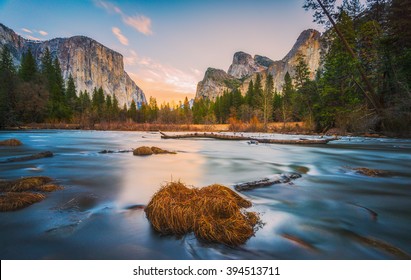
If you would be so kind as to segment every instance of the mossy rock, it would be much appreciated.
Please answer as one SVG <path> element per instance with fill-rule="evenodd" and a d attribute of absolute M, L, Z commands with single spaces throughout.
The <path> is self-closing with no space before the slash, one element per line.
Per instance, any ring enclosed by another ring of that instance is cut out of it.
<path fill-rule="evenodd" d="M 0 146 L 21 146 L 22 144 L 22 142 L 20 140 L 16 139 L 8 139 L 0 141 Z"/>
<path fill-rule="evenodd" d="M 243 208 L 251 207 L 251 202 L 243 198 L 232 190 L 224 186 L 217 184 L 198 189 L 196 188 L 189 188 L 181 182 L 171 182 L 162 187 L 153 197 L 145 209 L 146 214 L 154 229 L 163 234 L 170 234 L 180 236 L 192 232 L 200 239 L 206 241 L 220 243 L 230 246 L 237 246 L 243 244 L 254 234 L 260 219 L 257 213 L 253 212 L 246 212 Z"/>

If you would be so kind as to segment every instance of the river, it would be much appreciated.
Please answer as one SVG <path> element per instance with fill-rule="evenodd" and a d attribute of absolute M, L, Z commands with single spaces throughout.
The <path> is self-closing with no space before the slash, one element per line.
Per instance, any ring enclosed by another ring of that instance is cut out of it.
<path fill-rule="evenodd" d="M 0 147 L 0 162 L 12 157 L 28 155 L 48 150 L 54 153 L 54 157 L 22 162 L 0 163 L 0 179 L 13 179 L 25 176 L 51 176 L 65 189 L 48 194 L 45 200 L 15 212 L 0 212 L 0 258 L 5 259 L 395 259 L 399 258 L 392 248 L 411 255 L 411 139 L 345 137 L 324 145 L 282 145 L 268 144 L 250 145 L 245 141 L 223 141 L 207 139 L 162 140 L 159 133 L 52 130 L 0 131 L 0 139 L 17 138 L 25 144 L 18 147 Z M 251 181 L 285 172 L 299 172 L 303 177 L 292 182 L 244 192 L 241 194 L 253 203 L 252 211 L 258 211 L 264 224 L 244 245 L 235 248 L 201 242 L 192 234 L 179 238 L 172 236 L 161 236 L 152 229 L 142 209 L 128 207 L 134 205 L 146 205 L 161 185 L 172 180 L 180 180 L 189 185 L 199 187 L 217 183 L 232 187 L 236 183 Z M 134 148 L 142 145 L 155 146 L 178 152 L 174 155 L 134 156 L 130 153 L 100 154 L 100 150 L 118 150 Z M 390 171 L 390 177 L 368 177 L 352 171 L 355 166 Z M 299 136 L 278 136 L 286 138 Z"/>

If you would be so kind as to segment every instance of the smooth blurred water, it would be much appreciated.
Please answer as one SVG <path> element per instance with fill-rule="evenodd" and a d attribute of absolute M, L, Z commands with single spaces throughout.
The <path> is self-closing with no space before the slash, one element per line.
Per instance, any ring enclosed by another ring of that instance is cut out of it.
<path fill-rule="evenodd" d="M 13 179 L 25 176 L 51 176 L 66 189 L 49 194 L 44 201 L 18 211 L 0 213 L 0 259 L 396 259 L 395 255 L 380 247 L 361 242 L 356 236 L 377 239 L 411 255 L 411 140 L 397 139 L 346 138 L 324 145 L 274 145 L 270 144 L 248 145 L 245 141 L 189 140 L 161 140 L 159 133 L 37 130 L 33 131 L 0 131 L 0 140 L 18 137 L 25 145 L 18 147 L 0 147 L 0 162 L 11 157 L 27 155 L 47 150 L 54 152 L 54 157 L 24 162 L 0 163 L 0 179 Z M 235 248 L 200 242 L 191 234 L 180 239 L 170 236 L 161 236 L 154 232 L 141 209 L 127 210 L 129 205 L 146 204 L 163 183 L 173 180 L 179 180 L 198 187 L 216 183 L 232 186 L 236 183 L 254 180 L 283 172 L 300 172 L 303 176 L 289 184 L 276 185 L 241 193 L 254 203 L 252 210 L 260 213 L 264 225 L 245 245 Z M 98 154 L 103 149 L 116 150 L 135 148 L 143 145 L 156 146 L 177 152 L 177 155 L 156 155 L 138 158 L 130 153 Z M 349 167 L 364 167 L 392 171 L 392 176 L 381 178 L 366 177 L 351 171 Z M 373 217 L 367 208 L 378 213 L 378 218 Z M 274 135 L 281 138 L 300 137 Z M 273 137 L 273 135 L 258 135 L 261 137 Z"/>

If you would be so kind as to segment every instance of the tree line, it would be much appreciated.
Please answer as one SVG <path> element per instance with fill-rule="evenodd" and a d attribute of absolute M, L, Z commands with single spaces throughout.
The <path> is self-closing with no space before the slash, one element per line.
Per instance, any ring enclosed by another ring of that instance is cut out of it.
<path fill-rule="evenodd" d="M 243 96 L 238 88 L 224 93 L 213 101 L 206 99 L 196 99 L 191 109 L 188 98 L 176 105 L 164 104 L 159 106 L 155 98 L 150 98 L 147 104 L 136 104 L 133 100 L 129 106 L 118 104 L 116 97 L 105 94 L 102 89 L 95 89 L 92 93 L 77 91 L 71 76 L 65 85 L 57 58 L 53 60 L 47 50 L 38 68 L 30 50 L 23 57 L 20 67 L 15 70 L 10 53 L 6 47 L 2 50 L 0 61 L 0 127 L 16 125 L 20 123 L 56 121 L 90 124 L 107 121 L 115 121 L 149 123 L 194 123 L 205 124 L 243 122 L 267 124 L 272 121 L 287 123 L 291 121 L 303 121 L 309 129 L 319 132 L 324 132 L 331 128 L 338 128 L 345 132 L 360 132 L 373 131 L 400 134 L 409 134 L 411 126 L 411 27 L 411 0 L 367 0 L 365 4 L 358 0 L 344 0 L 338 6 L 335 0 L 306 0 L 303 8 L 314 11 L 314 21 L 325 26 L 322 42 L 325 50 L 321 59 L 321 65 L 313 81 L 303 55 L 299 54 L 292 74 L 286 72 L 281 92 L 274 91 L 272 75 L 265 73 L 258 74 L 249 84 L 246 92 Z"/>
<path fill-rule="evenodd" d="M 93 92 L 83 91 L 77 91 L 73 77 L 70 75 L 65 84 L 58 58 L 52 59 L 49 49 L 46 50 L 41 62 L 41 67 L 38 67 L 35 59 L 30 49 L 23 54 L 20 66 L 16 68 L 13 63 L 13 59 L 9 49 L 4 47 L 0 56 L 0 127 L 13 127 L 28 123 L 56 122 L 75 123 L 80 124 L 85 127 L 92 127 L 95 123 L 106 122 L 136 122 L 143 123 L 150 122 L 173 123 L 192 123 L 192 114 L 187 96 L 182 104 L 172 105 L 165 103 L 159 107 L 155 98 L 150 98 L 148 103 L 137 104 L 132 100 L 130 106 L 120 105 L 115 95 L 105 94 L 102 88 L 94 88 Z"/>

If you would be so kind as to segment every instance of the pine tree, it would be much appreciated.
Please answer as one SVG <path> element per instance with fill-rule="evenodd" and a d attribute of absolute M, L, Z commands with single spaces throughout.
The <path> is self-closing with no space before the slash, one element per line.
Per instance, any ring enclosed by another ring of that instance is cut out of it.
<path fill-rule="evenodd" d="M 264 126 L 266 127 L 268 122 L 271 118 L 272 112 L 272 107 L 274 88 L 273 77 L 271 73 L 270 72 L 267 76 L 265 83 L 265 87 L 263 91 L 262 98 L 262 102 L 263 116 Z"/>
<path fill-rule="evenodd" d="M 299 53 L 297 57 L 297 64 L 295 68 L 295 73 L 294 78 L 296 89 L 297 89 L 301 88 L 304 84 L 308 82 L 310 77 L 310 71 L 306 62 L 305 61 L 305 57 L 303 54 Z"/>
<path fill-rule="evenodd" d="M 17 120 L 16 119 L 15 111 L 16 103 L 16 87 L 15 70 L 11 54 L 9 49 L 6 45 L 2 51 L 0 59 L 0 127 L 11 125 L 15 125 Z"/>
<path fill-rule="evenodd" d="M 19 71 L 19 76 L 26 82 L 32 81 L 37 73 L 38 72 L 36 62 L 34 57 L 31 51 L 31 49 L 30 49 L 24 54 L 23 55 Z"/>
<path fill-rule="evenodd" d="M 77 109 L 76 106 L 78 103 L 77 93 L 75 84 L 72 76 L 70 73 L 67 83 L 66 98 L 68 107 L 70 108 L 72 114 Z"/>

